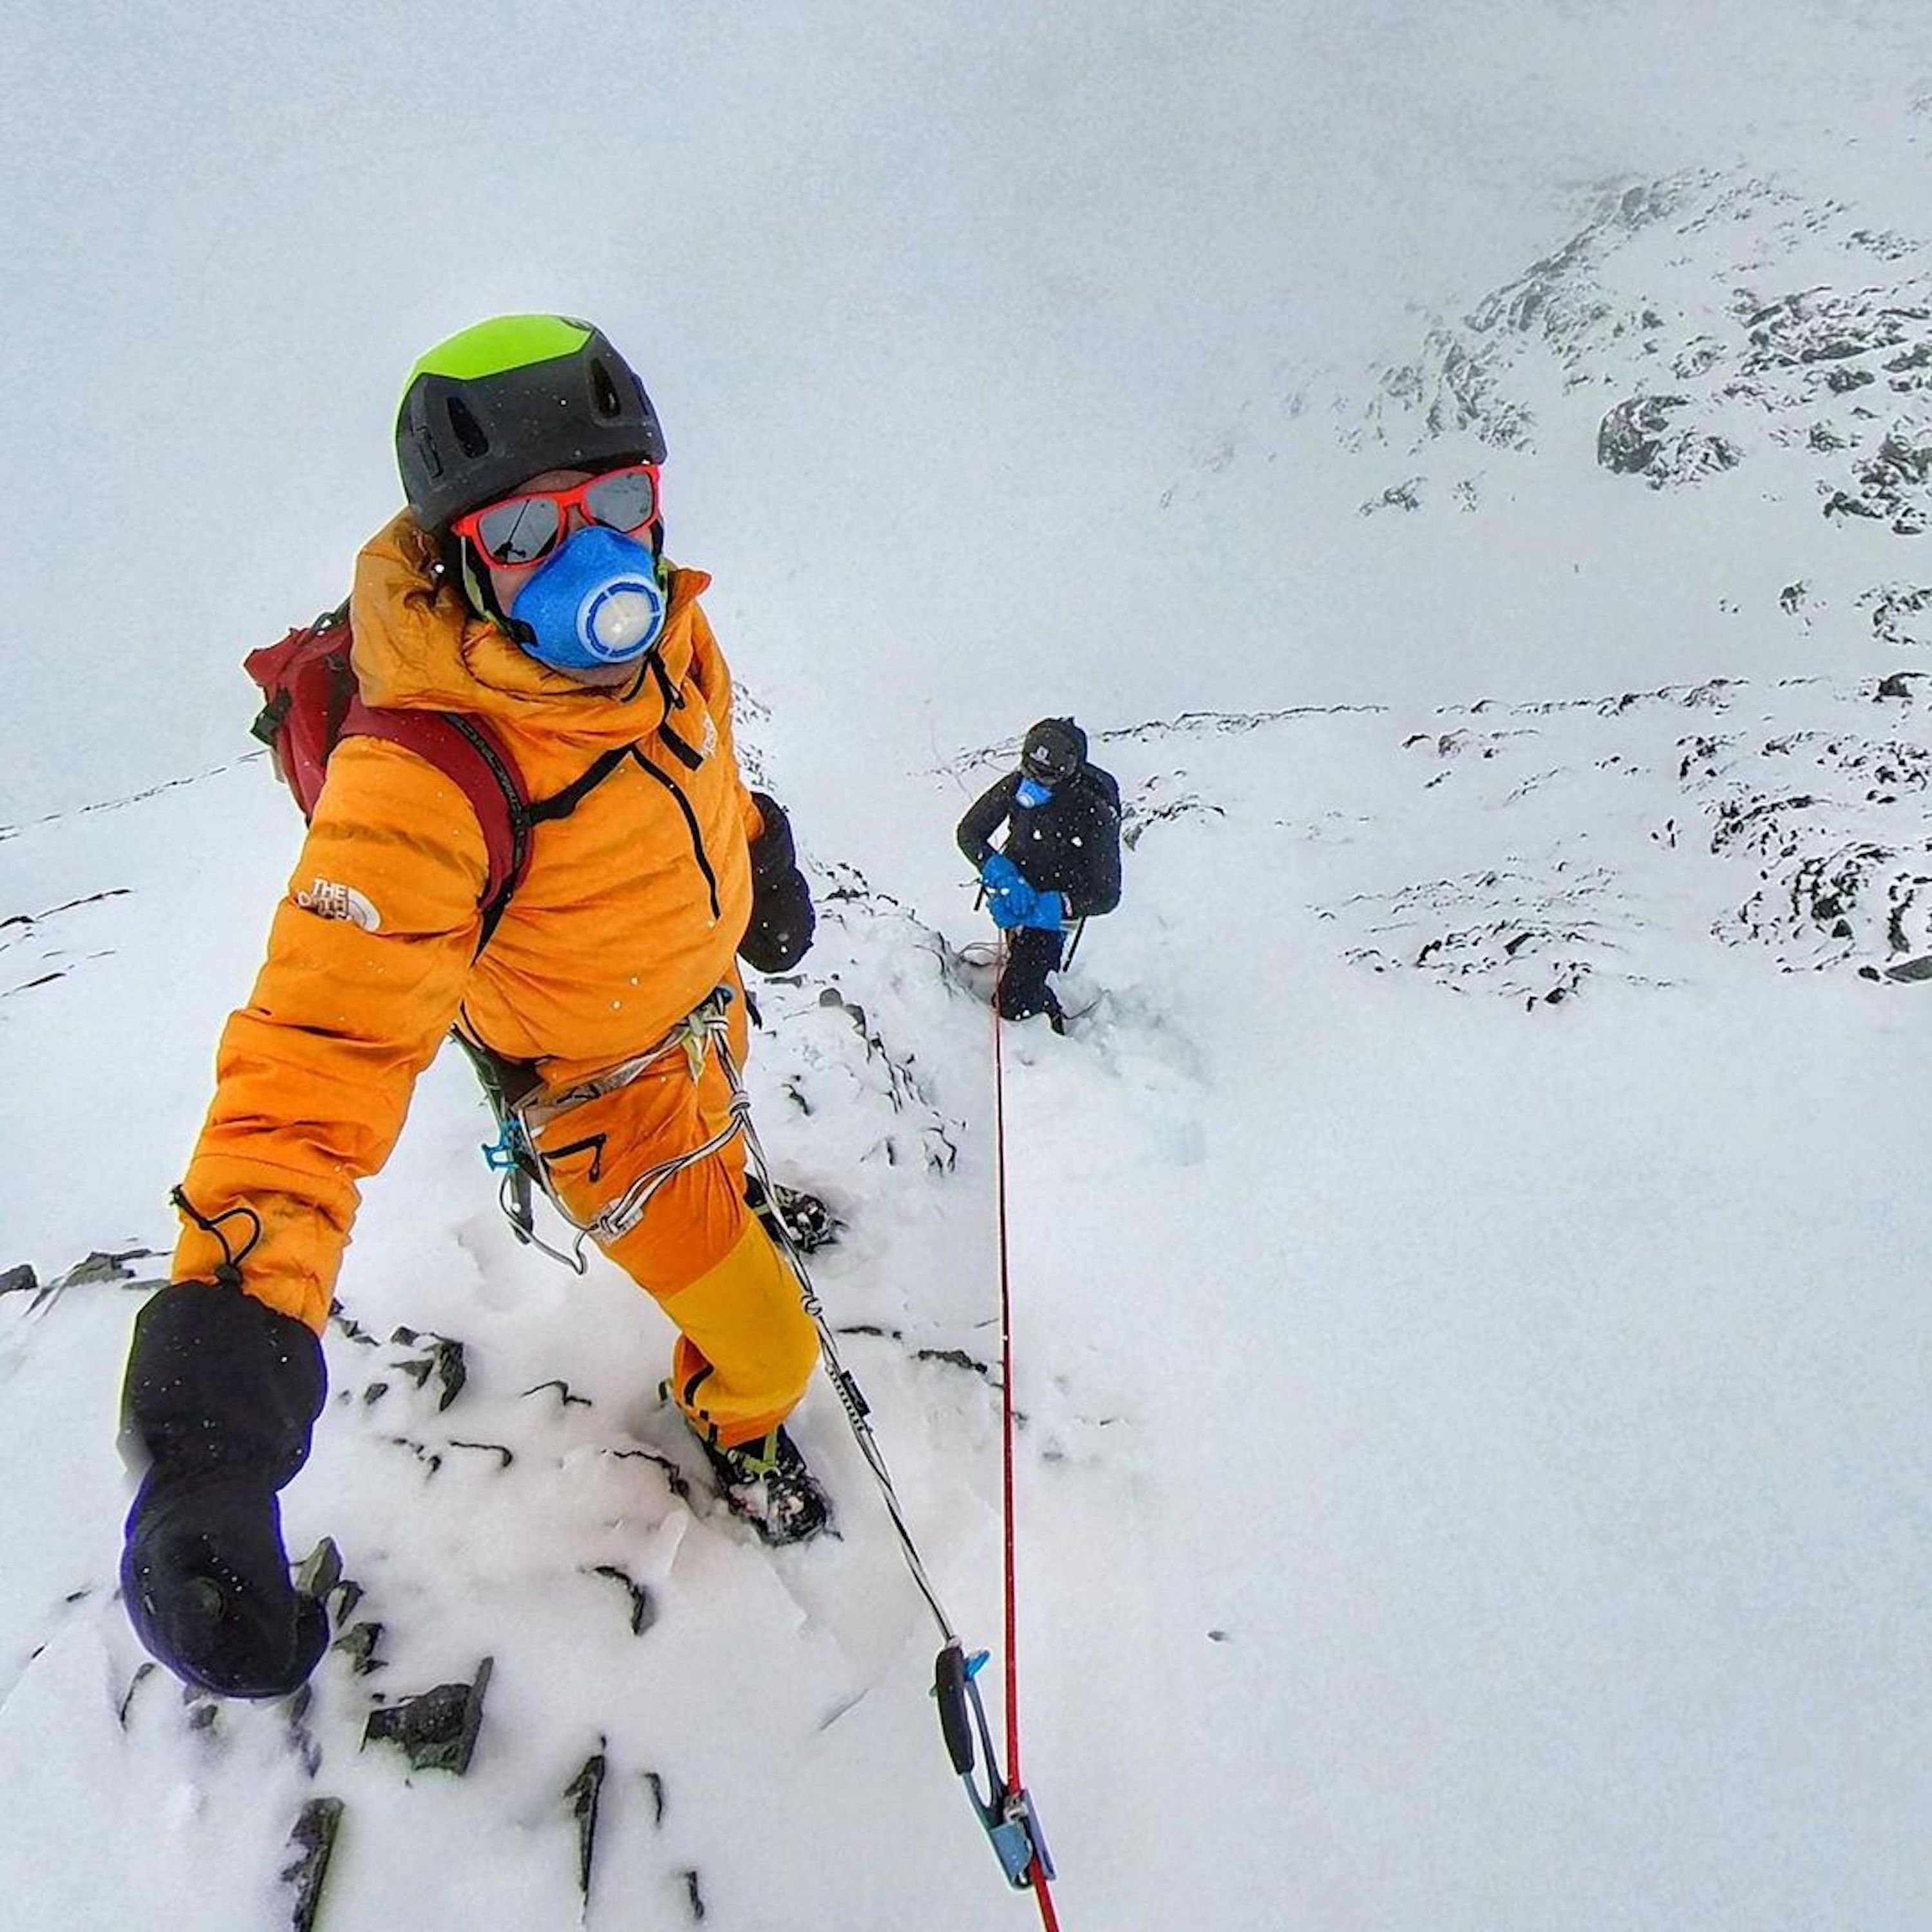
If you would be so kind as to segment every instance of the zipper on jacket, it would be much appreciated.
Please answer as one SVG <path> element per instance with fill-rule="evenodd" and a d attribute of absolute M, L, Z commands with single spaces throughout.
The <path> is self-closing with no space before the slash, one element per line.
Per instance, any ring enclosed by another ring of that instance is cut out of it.
<path fill-rule="evenodd" d="M 658 768 L 644 754 L 640 746 L 633 746 L 628 753 L 641 769 L 662 786 L 675 801 L 684 820 L 695 860 L 706 884 L 713 921 L 722 916 L 716 878 L 704 847 L 701 830 L 694 812 L 688 798 L 669 775 Z"/>
<path fill-rule="evenodd" d="M 628 758 L 670 795 L 683 818 L 695 862 L 706 883 L 712 920 L 722 917 L 717 878 L 704 845 L 701 829 L 691 802 L 670 776 L 648 758 L 640 742 L 603 752 L 574 782 L 545 799 L 531 802 L 528 808 L 528 826 L 568 817 Z M 704 756 L 686 743 L 670 727 L 668 712 L 682 706 L 684 695 L 671 687 L 660 668 L 659 675 L 667 694 L 666 715 L 657 730 L 678 761 L 694 771 L 702 768 Z"/>

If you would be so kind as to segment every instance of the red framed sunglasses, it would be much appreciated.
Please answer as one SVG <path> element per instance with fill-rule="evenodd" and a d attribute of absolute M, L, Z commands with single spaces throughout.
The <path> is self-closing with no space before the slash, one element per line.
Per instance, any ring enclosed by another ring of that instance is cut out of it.
<path fill-rule="evenodd" d="M 521 568 L 541 561 L 559 547 L 568 526 L 570 512 L 580 508 L 587 521 L 626 534 L 651 523 L 659 513 L 659 472 L 656 465 L 641 464 L 610 470 L 572 486 L 508 496 L 456 518 L 451 526 L 455 534 L 472 542 L 490 565 L 503 568 Z"/>

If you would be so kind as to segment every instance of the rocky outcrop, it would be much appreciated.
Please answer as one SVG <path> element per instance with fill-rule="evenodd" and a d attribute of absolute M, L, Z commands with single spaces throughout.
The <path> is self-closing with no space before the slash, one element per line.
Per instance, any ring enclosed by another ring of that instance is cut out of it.
<path fill-rule="evenodd" d="M 1694 429 L 1673 429 L 1672 415 L 1689 406 L 1689 398 L 1683 395 L 1645 395 L 1617 404 L 1604 418 L 1598 434 L 1597 458 L 1600 465 L 1616 473 L 1642 476 L 1654 488 L 1688 482 L 1736 467 L 1742 458 L 1738 446 L 1726 437 Z"/>

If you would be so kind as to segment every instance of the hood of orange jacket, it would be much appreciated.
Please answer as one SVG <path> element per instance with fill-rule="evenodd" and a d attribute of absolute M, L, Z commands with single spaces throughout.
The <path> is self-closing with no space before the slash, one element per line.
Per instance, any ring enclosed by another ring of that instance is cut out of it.
<path fill-rule="evenodd" d="M 664 676 L 641 662 L 634 677 L 622 685 L 594 685 L 538 662 L 492 621 L 475 616 L 455 586 L 435 575 L 436 544 L 406 512 L 377 533 L 359 554 L 352 604 L 354 668 L 362 698 L 374 706 L 467 712 L 530 736 L 533 748 L 559 748 L 567 756 L 633 742 L 640 736 L 640 714 L 661 705 L 663 683 L 682 688 L 704 645 L 716 650 L 697 599 L 711 580 L 704 572 L 670 567 L 666 622 L 652 655 Z"/>

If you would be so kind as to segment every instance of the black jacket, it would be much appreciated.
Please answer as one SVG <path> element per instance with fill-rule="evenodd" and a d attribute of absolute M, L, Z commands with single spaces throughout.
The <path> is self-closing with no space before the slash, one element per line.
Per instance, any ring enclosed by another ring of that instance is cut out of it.
<path fill-rule="evenodd" d="M 1060 892 L 1070 917 L 1084 918 L 1108 913 L 1118 904 L 1120 892 L 1120 797 L 1118 784 L 1109 772 L 1084 764 L 1042 805 L 1028 808 L 1016 801 L 1022 775 L 1015 771 L 1001 778 L 969 808 L 959 823 L 956 834 L 958 848 L 977 870 L 995 848 L 992 839 L 1004 821 L 1010 826 L 1004 848 L 1029 885 L 1038 891 Z"/>

